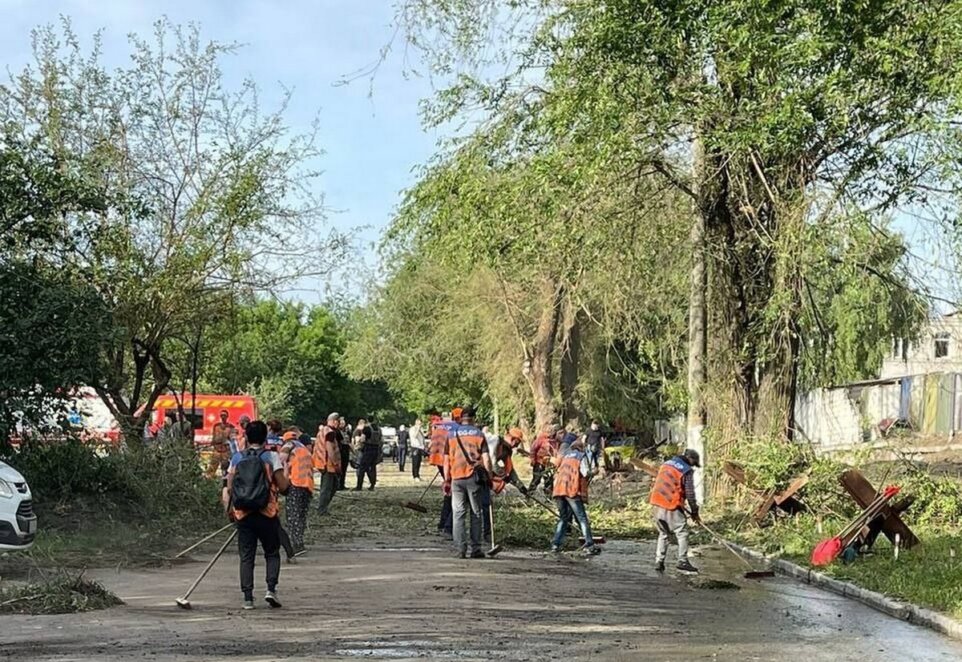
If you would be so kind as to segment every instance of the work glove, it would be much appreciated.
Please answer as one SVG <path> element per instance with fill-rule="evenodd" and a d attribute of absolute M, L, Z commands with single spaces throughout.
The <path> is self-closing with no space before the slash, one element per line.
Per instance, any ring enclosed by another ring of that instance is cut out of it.
<path fill-rule="evenodd" d="M 701 524 L 701 519 L 699 513 L 699 509 L 696 507 L 692 507 L 690 511 L 691 517 L 694 522 Z"/>

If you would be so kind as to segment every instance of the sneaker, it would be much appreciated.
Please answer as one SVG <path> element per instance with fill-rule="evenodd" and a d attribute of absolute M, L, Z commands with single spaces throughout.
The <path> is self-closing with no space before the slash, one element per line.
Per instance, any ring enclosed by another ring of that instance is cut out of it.
<path fill-rule="evenodd" d="M 476 550 L 471 553 L 470 558 L 473 559 L 485 559 L 486 557 L 485 553 L 481 550 Z"/>
<path fill-rule="evenodd" d="M 375 487 L 375 485 L 374 487 L 373 485 L 368 488 L 368 491 L 374 491 Z"/>
<path fill-rule="evenodd" d="M 243 610 L 254 610 L 255 608 L 254 602 L 253 599 L 247 600 L 245 599 L 242 606 Z"/>
<path fill-rule="evenodd" d="M 655 566 L 655 571 L 659 573 L 664 573 L 665 571 L 665 565 L 664 561 L 658 561 Z"/>
<path fill-rule="evenodd" d="M 295 559 L 296 554 L 296 552 L 294 556 L 288 556 L 286 560 L 288 565 L 293 565 L 297 564 L 297 563 L 296 557 Z"/>
<path fill-rule="evenodd" d="M 362 491 L 362 488 L 360 487 L 356 487 L 355 489 L 354 487 L 352 491 Z"/>
<path fill-rule="evenodd" d="M 467 557 L 467 552 L 465 551 L 460 551 L 459 553 L 458 551 L 456 558 L 462 559 L 466 559 Z"/>
<path fill-rule="evenodd" d="M 589 556 L 593 556 L 597 555 L 601 553 L 601 549 L 598 546 L 593 545 L 587 546 L 582 548 L 581 552 L 583 556 L 587 557 Z"/>
<path fill-rule="evenodd" d="M 562 551 L 560 547 L 558 546 L 553 545 L 550 549 L 550 553 L 553 554 L 561 554 Z"/>
<path fill-rule="evenodd" d="M 422 478 L 416 477 L 415 476 L 414 481 L 418 482 L 422 482 L 421 479 Z"/>
<path fill-rule="evenodd" d="M 677 569 L 679 573 L 694 575 L 699 573 L 699 570 L 695 567 L 686 559 L 686 560 L 678 562 Z"/>
<path fill-rule="evenodd" d="M 282 606 L 279 600 L 275 591 L 268 590 L 265 596 L 265 601 L 273 608 L 279 608 Z"/>

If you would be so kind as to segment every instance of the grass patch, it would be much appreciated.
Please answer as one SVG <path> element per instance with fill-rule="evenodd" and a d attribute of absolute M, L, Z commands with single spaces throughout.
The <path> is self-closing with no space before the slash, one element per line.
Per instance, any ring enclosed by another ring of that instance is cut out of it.
<path fill-rule="evenodd" d="M 61 576 L 47 581 L 0 590 L 0 613 L 34 615 L 76 613 L 104 609 L 123 604 L 121 600 L 98 583 L 84 579 L 82 574 L 73 577 Z"/>
<path fill-rule="evenodd" d="M 899 558 L 895 560 L 893 547 L 884 536 L 880 536 L 874 547 L 874 555 L 860 557 L 848 566 L 839 561 L 818 570 L 828 575 L 886 595 L 898 599 L 937 610 L 962 619 L 962 530 L 923 525 L 912 527 L 923 542 L 911 550 L 901 550 Z M 816 543 L 832 536 L 845 525 L 841 520 L 827 520 L 823 522 L 823 533 L 819 534 L 814 516 L 802 515 L 791 519 L 779 520 L 775 525 L 762 529 L 754 528 L 738 533 L 728 532 L 734 539 L 761 551 L 787 559 L 808 568 L 810 555 Z"/>

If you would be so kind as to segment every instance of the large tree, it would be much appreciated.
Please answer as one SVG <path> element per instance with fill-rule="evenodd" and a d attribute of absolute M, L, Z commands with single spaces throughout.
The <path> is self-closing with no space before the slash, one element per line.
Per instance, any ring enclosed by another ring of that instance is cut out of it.
<path fill-rule="evenodd" d="M 230 44 L 203 41 L 197 27 L 181 28 L 166 21 L 158 22 L 151 41 L 132 35 L 130 64 L 111 72 L 102 64 L 99 35 L 86 53 L 67 22 L 60 31 L 47 27 L 33 31 L 34 62 L 0 89 L 0 118 L 14 135 L 41 143 L 56 159 L 82 161 L 87 185 L 129 203 L 86 215 L 71 214 L 64 219 L 66 234 L 75 239 L 69 246 L 52 245 L 42 257 L 69 265 L 95 290 L 110 310 L 117 334 L 102 346 L 100 368 L 92 384 L 129 436 L 143 427 L 156 398 L 170 386 L 172 370 L 168 363 L 179 339 L 202 336 L 206 318 L 218 317 L 217 307 L 234 293 L 274 289 L 306 275 L 327 272 L 338 255 L 328 250 L 323 261 L 315 255 L 338 245 L 338 237 L 325 235 L 312 161 L 318 154 L 313 132 L 294 134 L 284 120 L 284 101 L 279 110 L 265 112 L 254 83 L 248 80 L 232 91 L 223 84 L 220 63 L 236 49 Z"/>
<path fill-rule="evenodd" d="M 802 341 L 810 281 L 825 274 L 806 272 L 810 253 L 823 254 L 853 214 L 867 218 L 877 233 L 887 234 L 883 219 L 934 190 L 954 190 L 950 182 L 934 186 L 932 179 L 946 177 L 945 147 L 957 144 L 957 85 L 962 44 L 962 4 L 956 0 L 827 3 L 813 0 L 693 0 L 519 1 L 507 7 L 492 0 L 411 0 L 399 15 L 414 43 L 428 51 L 439 75 L 458 74 L 457 80 L 439 98 L 434 119 L 442 121 L 462 112 L 471 117 L 516 117 L 514 144 L 524 146 L 533 122 L 550 130 L 553 143 L 590 145 L 603 152 L 612 145 L 627 146 L 638 173 L 654 171 L 691 202 L 702 232 L 694 232 L 693 256 L 706 259 L 707 278 L 696 268 L 693 288 L 708 287 L 705 321 L 690 328 L 708 328 L 706 375 L 711 382 L 713 425 L 735 437 L 748 433 L 792 436 L 793 401 L 806 345 Z M 900 282 L 857 251 L 849 251 L 845 268 L 855 268 L 865 280 Z M 494 69 L 482 45 L 494 35 L 506 48 L 493 50 L 510 65 Z"/>

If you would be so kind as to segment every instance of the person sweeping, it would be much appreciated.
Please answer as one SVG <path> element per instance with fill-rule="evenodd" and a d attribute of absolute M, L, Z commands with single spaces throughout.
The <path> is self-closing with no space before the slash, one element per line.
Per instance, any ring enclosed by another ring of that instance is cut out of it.
<path fill-rule="evenodd" d="M 555 553 L 560 552 L 567 531 L 573 518 L 578 521 L 585 542 L 582 552 L 586 557 L 600 553 L 600 548 L 595 545 L 585 505 L 587 501 L 589 481 L 594 471 L 585 452 L 584 442 L 577 438 L 570 445 L 566 453 L 559 457 L 553 457 L 551 461 L 557 469 L 552 490 L 552 494 L 557 504 L 559 517 L 551 549 Z"/>
<path fill-rule="evenodd" d="M 673 457 L 660 466 L 648 501 L 653 507 L 653 517 L 659 533 L 656 550 L 656 571 L 664 573 L 670 534 L 674 534 L 678 545 L 678 557 L 677 570 L 684 574 L 698 574 L 698 569 L 689 562 L 688 555 L 688 524 L 685 506 L 687 501 L 692 518 L 696 523 L 700 523 L 699 510 L 696 498 L 694 480 L 694 469 L 701 466 L 699 453 L 692 449 L 686 449 L 682 455 Z"/>

